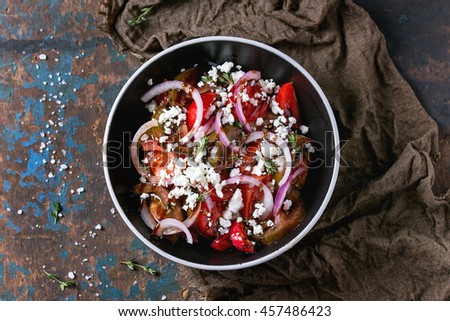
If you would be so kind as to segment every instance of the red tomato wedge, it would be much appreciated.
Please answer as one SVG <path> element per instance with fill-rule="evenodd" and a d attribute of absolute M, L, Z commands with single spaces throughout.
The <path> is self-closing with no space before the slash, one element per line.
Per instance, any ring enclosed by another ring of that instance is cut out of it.
<path fill-rule="evenodd" d="M 219 251 L 225 251 L 229 249 L 233 246 L 233 244 L 230 238 L 230 236 L 227 232 L 227 234 L 221 235 L 216 238 L 211 244 L 211 247 Z"/>
<path fill-rule="evenodd" d="M 202 100 L 204 108 L 203 115 L 203 119 L 201 123 L 201 125 L 203 125 L 207 122 L 208 118 L 207 117 L 208 111 L 212 102 L 215 100 L 216 96 L 217 95 L 213 92 L 208 92 L 201 95 Z M 187 120 L 186 120 L 189 131 L 193 126 L 194 124 L 196 119 L 197 105 L 193 101 L 189 107 L 188 106 L 187 113 Z"/>
<path fill-rule="evenodd" d="M 291 116 L 296 119 L 296 123 L 291 127 L 297 128 L 301 125 L 301 121 L 298 102 L 297 99 L 294 86 L 292 82 L 289 82 L 282 85 L 277 93 L 276 100 L 279 105 L 281 109 L 289 111 Z"/>
<path fill-rule="evenodd" d="M 242 222 L 234 221 L 230 228 L 230 238 L 232 243 L 236 249 L 242 252 L 247 253 L 254 253 L 255 250 L 253 245 L 251 241 L 248 239 L 244 223 Z"/>

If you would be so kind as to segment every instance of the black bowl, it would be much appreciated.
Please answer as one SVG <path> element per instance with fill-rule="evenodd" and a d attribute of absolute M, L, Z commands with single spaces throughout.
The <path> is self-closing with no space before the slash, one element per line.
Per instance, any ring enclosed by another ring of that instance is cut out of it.
<path fill-rule="evenodd" d="M 231 37 L 205 37 L 184 42 L 169 48 L 156 55 L 137 70 L 123 87 L 116 99 L 108 118 L 104 138 L 104 147 L 103 159 L 106 182 L 113 201 L 121 216 L 132 231 L 151 249 L 170 260 L 195 268 L 214 270 L 230 270 L 248 267 L 260 264 L 276 257 L 298 243 L 316 223 L 327 206 L 336 183 L 339 166 L 339 135 L 334 115 L 327 99 L 317 83 L 304 68 L 288 56 L 273 48 L 264 44 L 246 39 Z M 167 241 L 151 237 L 151 231 L 143 222 L 138 214 L 139 203 L 131 193 L 131 189 L 139 180 L 139 175 L 133 167 L 128 147 L 135 132 L 150 116 L 140 98 L 149 88 L 148 80 L 152 79 L 155 85 L 166 79 L 172 79 L 184 68 L 188 68 L 205 61 L 220 63 L 227 61 L 232 61 L 243 66 L 243 70 L 261 70 L 263 78 L 271 78 L 277 83 L 294 82 L 301 111 L 302 122 L 311 128 L 307 135 L 319 142 L 320 149 L 314 153 L 315 159 L 303 190 L 306 202 L 306 215 L 301 224 L 278 242 L 269 246 L 258 247 L 256 254 L 247 255 L 237 251 L 225 252 L 218 252 L 201 243 L 192 245 L 179 241 L 175 246 Z"/>

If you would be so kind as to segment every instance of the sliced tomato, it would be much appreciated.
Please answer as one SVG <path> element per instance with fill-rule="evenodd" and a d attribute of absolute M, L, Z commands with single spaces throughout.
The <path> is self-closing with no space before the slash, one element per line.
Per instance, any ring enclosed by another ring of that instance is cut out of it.
<path fill-rule="evenodd" d="M 243 202 L 243 208 L 241 209 L 241 213 L 242 217 L 246 220 L 252 219 L 252 215 L 254 211 L 255 207 L 255 205 L 259 197 L 261 192 L 259 188 L 255 186 L 251 186 L 247 184 L 243 184 L 241 187 Z"/>
<path fill-rule="evenodd" d="M 160 177 L 161 170 L 166 170 L 166 173 L 173 172 L 168 170 L 167 166 L 172 158 L 173 158 L 173 154 L 163 151 L 154 151 L 152 157 L 148 157 L 148 163 L 151 168 L 154 175 L 158 177 Z"/>
<path fill-rule="evenodd" d="M 221 215 L 221 211 L 215 208 L 210 212 L 207 207 L 205 203 L 203 203 L 199 214 L 197 218 L 196 226 L 199 233 L 205 237 L 210 238 L 216 236 L 217 228 L 217 223 Z"/>
<path fill-rule="evenodd" d="M 257 202 L 261 202 L 264 194 L 261 189 L 255 186 L 247 184 L 240 185 L 242 193 L 243 203 L 243 207 L 240 212 L 243 218 L 247 220 L 252 219 L 252 216 L 255 209 L 255 205 Z M 265 184 L 272 180 L 273 176 L 272 174 L 261 175 L 263 176 L 251 175 Z"/>
<path fill-rule="evenodd" d="M 203 113 L 203 118 L 201 124 L 202 125 L 203 125 L 207 122 L 208 118 L 207 117 L 207 113 L 211 104 L 214 100 L 216 97 L 216 93 L 212 92 L 208 92 L 201 95 L 202 100 L 204 108 Z M 187 111 L 187 120 L 186 120 L 189 130 L 193 127 L 197 116 L 196 117 L 197 110 L 197 106 L 195 102 L 192 102 L 188 108 Z"/>
<path fill-rule="evenodd" d="M 216 238 L 211 244 L 211 247 L 219 251 L 225 251 L 231 248 L 233 245 L 232 241 L 231 241 L 229 233 L 223 235 L 221 235 Z"/>
<path fill-rule="evenodd" d="M 236 190 L 236 184 L 230 184 L 223 186 L 222 191 L 223 197 L 219 197 L 217 194 L 216 189 L 213 189 L 210 195 L 212 201 L 216 203 L 216 202 L 227 201 L 231 198 Z"/>
<path fill-rule="evenodd" d="M 254 253 L 255 250 L 253 245 L 249 239 L 248 239 L 246 230 L 243 222 L 240 222 L 234 221 L 230 228 L 230 238 L 232 243 L 237 250 L 246 253 Z"/>
<path fill-rule="evenodd" d="M 280 107 L 284 110 L 288 110 L 291 116 L 295 118 L 297 122 L 292 126 L 297 129 L 301 124 L 301 120 L 298 102 L 295 92 L 294 86 L 292 82 L 289 82 L 282 85 L 277 93 L 276 100 Z"/>

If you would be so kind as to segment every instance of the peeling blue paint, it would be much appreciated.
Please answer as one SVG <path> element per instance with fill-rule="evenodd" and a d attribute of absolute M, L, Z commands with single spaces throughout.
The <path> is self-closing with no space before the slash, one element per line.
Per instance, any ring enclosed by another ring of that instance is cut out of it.
<path fill-rule="evenodd" d="M 19 293 L 23 294 L 27 299 L 29 301 L 33 301 L 34 299 L 35 293 L 35 289 L 31 286 L 21 286 L 18 288 L 19 292 Z"/>
<path fill-rule="evenodd" d="M 14 225 L 10 218 L 8 218 L 7 223 L 7 227 L 12 229 L 17 232 L 20 232 L 21 230 L 22 229 L 18 226 Z"/>
<path fill-rule="evenodd" d="M 130 286 L 129 294 L 125 297 L 128 299 L 133 300 L 138 300 L 140 297 L 141 292 L 140 288 L 138 284 L 133 284 L 135 285 Z"/>
<path fill-rule="evenodd" d="M 0 138 L 7 143 L 6 144 L 6 145 L 9 151 L 13 151 L 15 148 L 16 143 L 24 137 L 25 133 L 20 131 L 18 124 L 14 124 L 12 129 L 10 126 L 5 126 L 0 134 Z"/>
<path fill-rule="evenodd" d="M 155 279 L 149 279 L 146 284 L 146 300 L 160 300 L 163 296 L 180 290 L 179 285 L 175 282 L 179 272 L 177 266 L 173 262 L 169 262 L 162 270 L 159 277 Z"/>
<path fill-rule="evenodd" d="M 64 250 L 61 250 L 59 253 L 59 257 L 64 260 L 68 260 L 67 259 L 69 255 L 68 251 Z"/>
<path fill-rule="evenodd" d="M 15 279 L 18 272 L 20 272 L 27 276 L 31 274 L 30 270 L 14 263 L 15 262 L 10 262 L 9 265 L 9 273 L 11 276 L 11 278 Z"/>
<path fill-rule="evenodd" d="M 118 94 L 126 82 L 128 80 L 124 79 L 115 84 L 111 84 L 103 89 L 99 96 L 104 102 L 108 112 L 110 111 L 114 102 L 115 98 Z"/>
<path fill-rule="evenodd" d="M 105 258 L 101 257 L 98 257 L 95 267 L 98 277 L 102 284 L 99 284 L 98 287 L 101 292 L 99 296 L 99 300 L 121 300 L 124 296 L 123 291 L 117 288 L 112 286 L 109 276 L 107 272 L 103 267 L 104 266 L 108 268 L 113 267 L 111 266 L 117 265 L 117 260 L 114 254 L 107 254 Z"/>
<path fill-rule="evenodd" d="M 131 245 L 131 249 L 134 251 L 142 251 L 144 256 L 147 256 L 149 252 L 149 248 L 137 237 L 135 237 L 132 242 Z"/>
<path fill-rule="evenodd" d="M 0 286 L 4 285 L 4 278 L 5 270 L 4 263 L 3 258 L 4 260 L 4 255 L 2 254 L 0 254 Z"/>

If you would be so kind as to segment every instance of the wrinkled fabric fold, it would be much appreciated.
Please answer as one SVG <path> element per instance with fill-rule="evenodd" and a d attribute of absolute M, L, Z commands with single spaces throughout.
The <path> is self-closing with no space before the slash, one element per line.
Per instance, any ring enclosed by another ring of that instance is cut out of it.
<path fill-rule="evenodd" d="M 107 0 L 100 6 L 99 27 L 109 35 L 120 49 L 148 59 L 161 50 L 182 41 L 202 36 L 219 35 L 239 36 L 267 43 L 288 54 L 306 68 L 317 81 L 327 95 L 337 119 L 342 140 L 342 160 L 339 179 L 330 204 L 314 229 L 295 247 L 279 257 L 262 265 L 245 270 L 224 272 L 202 271 L 181 267 L 182 277 L 188 278 L 193 290 L 206 299 L 265 300 L 445 300 L 450 298 L 450 216 L 449 197 L 436 198 L 431 191 L 434 178 L 433 161 L 439 157 L 438 134 L 437 126 L 421 106 L 410 87 L 398 72 L 388 55 L 384 38 L 366 12 L 348 0 L 240 0 L 189 0 L 183 1 L 163 0 Z M 146 22 L 131 28 L 127 21 L 138 16 L 140 9 L 156 4 Z"/>

